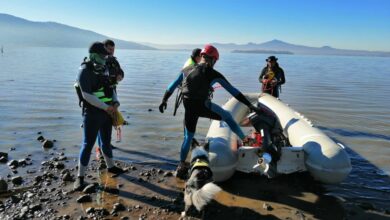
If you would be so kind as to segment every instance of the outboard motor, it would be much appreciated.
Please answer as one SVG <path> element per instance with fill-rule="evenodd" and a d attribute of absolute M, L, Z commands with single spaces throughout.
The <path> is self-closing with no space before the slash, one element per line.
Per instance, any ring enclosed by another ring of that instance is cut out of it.
<path fill-rule="evenodd" d="M 248 117 L 252 125 L 256 130 L 258 132 L 262 135 L 262 148 L 264 152 L 269 153 L 272 157 L 274 162 L 279 161 L 281 154 L 281 147 L 286 143 L 280 143 L 280 141 L 285 139 L 283 134 L 283 130 L 277 117 L 271 112 L 265 111 L 261 112 L 255 112 L 251 113 Z"/>
<path fill-rule="evenodd" d="M 254 112 L 249 115 L 248 118 L 254 128 L 261 134 L 262 138 L 262 142 L 261 151 L 258 151 L 258 158 L 257 163 L 253 167 L 254 170 L 258 167 L 262 167 L 261 169 L 264 175 L 268 176 L 269 178 L 273 178 L 277 172 L 277 167 L 276 169 L 277 162 L 281 157 L 281 147 L 285 145 L 279 141 L 285 139 L 283 134 L 283 130 L 281 126 L 279 121 L 276 116 L 273 112 L 263 107 L 261 112 Z"/>

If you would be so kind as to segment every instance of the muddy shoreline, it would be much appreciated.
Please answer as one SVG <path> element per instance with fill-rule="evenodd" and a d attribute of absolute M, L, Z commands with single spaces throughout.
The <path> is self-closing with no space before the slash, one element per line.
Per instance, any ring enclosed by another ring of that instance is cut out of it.
<path fill-rule="evenodd" d="M 126 173 L 116 176 L 106 172 L 103 165 L 95 158 L 95 154 L 91 154 L 91 161 L 87 172 L 86 181 L 90 184 L 84 192 L 73 192 L 72 188 L 76 173 L 76 158 L 67 157 L 65 148 L 59 149 L 55 148 L 55 140 L 51 144 L 38 137 L 37 140 L 41 141 L 45 148 L 49 148 L 50 154 L 42 159 L 37 155 L 33 155 L 26 153 L 26 157 L 11 160 L 13 148 L 6 152 L 0 153 L 0 158 L 2 169 L 0 184 L 0 219 L 179 219 L 184 207 L 183 196 L 183 190 L 184 182 L 174 177 L 172 165 L 150 164 L 146 165 L 125 163 L 117 161 L 117 165 L 126 169 Z M 268 179 L 258 175 L 237 173 L 228 181 L 218 184 L 223 189 L 206 208 L 203 215 L 193 210 L 186 219 L 322 219 L 390 219 L 389 210 L 375 210 L 371 204 L 357 204 L 327 195 L 321 184 L 315 181 L 306 173 L 281 176 L 274 179 Z"/>

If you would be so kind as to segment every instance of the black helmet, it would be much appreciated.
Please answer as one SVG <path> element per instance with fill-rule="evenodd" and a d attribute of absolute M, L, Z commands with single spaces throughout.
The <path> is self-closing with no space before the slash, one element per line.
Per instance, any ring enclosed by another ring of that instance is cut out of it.
<path fill-rule="evenodd" d="M 108 51 L 105 48 L 104 44 L 100 42 L 94 42 L 89 48 L 89 53 L 94 53 L 104 55 L 109 55 Z"/>

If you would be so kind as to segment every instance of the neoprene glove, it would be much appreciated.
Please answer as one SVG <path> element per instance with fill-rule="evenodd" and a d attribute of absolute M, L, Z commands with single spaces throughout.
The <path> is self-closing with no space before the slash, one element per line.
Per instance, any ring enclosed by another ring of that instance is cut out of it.
<path fill-rule="evenodd" d="M 167 107 L 167 102 L 169 98 L 172 94 L 172 93 L 167 90 L 164 95 L 163 99 L 159 107 L 159 111 L 162 113 L 164 113 L 164 109 L 165 111 Z"/>
<path fill-rule="evenodd" d="M 164 109 L 165 111 L 167 107 L 167 103 L 163 101 L 160 105 L 159 107 L 159 111 L 162 113 L 164 113 Z"/>

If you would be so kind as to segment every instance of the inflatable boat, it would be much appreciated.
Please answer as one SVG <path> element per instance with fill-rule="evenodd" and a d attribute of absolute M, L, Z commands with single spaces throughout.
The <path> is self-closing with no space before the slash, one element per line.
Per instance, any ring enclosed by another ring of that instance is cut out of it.
<path fill-rule="evenodd" d="M 339 183 L 347 177 L 351 170 L 351 166 L 350 159 L 345 149 L 342 145 L 335 142 L 312 124 L 309 120 L 279 100 L 268 94 L 245 94 L 248 99 L 253 103 L 266 108 L 275 115 L 281 128 L 283 135 L 287 141 L 285 145 L 280 148 L 280 154 L 277 160 L 272 157 L 276 174 L 286 174 L 296 172 L 308 171 L 316 180 L 325 183 Z M 213 120 L 211 124 L 207 136 L 209 143 L 209 153 L 210 167 L 213 172 L 215 181 L 219 182 L 227 180 L 233 175 L 235 171 L 249 172 L 259 172 L 264 174 L 265 170 L 258 169 L 260 163 L 264 163 L 262 156 L 265 152 L 259 147 L 242 145 L 236 136 L 225 122 Z M 232 98 L 222 107 L 231 113 L 236 122 L 240 123 L 250 116 L 249 109 L 243 104 L 234 98 Z"/>

